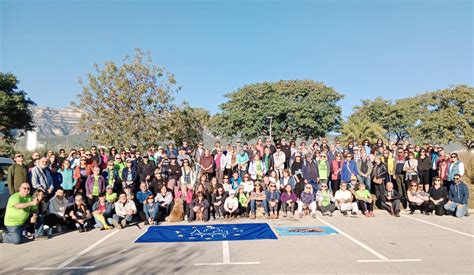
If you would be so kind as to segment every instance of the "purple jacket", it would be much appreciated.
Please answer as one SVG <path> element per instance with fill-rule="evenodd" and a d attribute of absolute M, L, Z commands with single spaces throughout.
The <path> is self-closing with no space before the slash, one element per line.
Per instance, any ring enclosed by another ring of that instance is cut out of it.
<path fill-rule="evenodd" d="M 280 199 L 282 203 L 286 203 L 289 200 L 293 201 L 291 202 L 296 202 L 297 198 L 295 193 L 293 192 L 292 191 L 289 195 L 287 192 L 283 192 L 280 197 Z"/>
<path fill-rule="evenodd" d="M 311 204 L 315 199 L 313 192 L 308 193 L 306 192 L 302 192 L 300 198 L 301 202 L 306 205 Z"/>
<path fill-rule="evenodd" d="M 86 193 L 87 197 L 91 195 L 93 191 L 94 179 L 94 175 L 90 175 L 87 179 L 85 185 Z M 104 177 L 99 175 L 98 181 L 99 189 L 99 193 L 105 191 L 105 181 Z"/>

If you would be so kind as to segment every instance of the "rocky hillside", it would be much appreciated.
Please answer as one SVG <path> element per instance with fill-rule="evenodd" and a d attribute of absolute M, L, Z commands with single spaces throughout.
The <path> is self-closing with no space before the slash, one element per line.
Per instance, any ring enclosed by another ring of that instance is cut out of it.
<path fill-rule="evenodd" d="M 81 113 L 79 109 L 72 107 L 68 107 L 61 109 L 56 109 L 48 107 L 37 107 L 32 110 L 33 112 L 34 121 L 37 126 L 37 130 L 38 138 L 44 138 L 59 137 L 63 136 L 79 134 L 80 132 L 77 126 L 81 117 Z"/>

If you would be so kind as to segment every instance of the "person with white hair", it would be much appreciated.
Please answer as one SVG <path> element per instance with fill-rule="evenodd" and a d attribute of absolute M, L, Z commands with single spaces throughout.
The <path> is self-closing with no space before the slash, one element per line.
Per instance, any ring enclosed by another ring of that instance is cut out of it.
<path fill-rule="evenodd" d="M 335 194 L 336 207 L 340 210 L 343 215 L 343 216 L 347 217 L 348 216 L 348 212 L 350 212 L 352 216 L 356 216 L 357 215 L 358 207 L 356 202 L 353 202 L 353 195 L 351 191 L 347 190 L 347 183 L 345 182 L 340 183 L 340 188 Z"/>
<path fill-rule="evenodd" d="M 40 189 L 41 189 L 49 194 L 51 194 L 54 188 L 53 182 L 49 169 L 47 169 L 48 165 L 48 159 L 45 157 L 43 157 L 39 159 L 38 163 L 31 171 L 31 182 L 33 190 Z"/>

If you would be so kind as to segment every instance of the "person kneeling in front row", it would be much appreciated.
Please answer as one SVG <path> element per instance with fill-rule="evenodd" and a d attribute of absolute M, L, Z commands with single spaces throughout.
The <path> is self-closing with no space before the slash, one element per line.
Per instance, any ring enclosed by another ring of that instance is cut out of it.
<path fill-rule="evenodd" d="M 467 205 L 468 205 L 469 191 L 465 183 L 461 182 L 461 174 L 455 174 L 454 179 L 455 184 L 451 185 L 448 195 L 448 202 L 444 206 L 444 208 L 447 212 L 447 214 L 453 214 L 458 218 L 469 215 L 469 211 Z"/>

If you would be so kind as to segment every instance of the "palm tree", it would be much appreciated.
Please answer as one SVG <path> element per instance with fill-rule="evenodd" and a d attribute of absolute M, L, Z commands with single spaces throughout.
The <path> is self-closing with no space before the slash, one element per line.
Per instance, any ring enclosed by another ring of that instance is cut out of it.
<path fill-rule="evenodd" d="M 352 139 L 356 141 L 360 144 L 364 139 L 368 139 L 374 141 L 378 138 L 381 138 L 385 140 L 386 134 L 386 130 L 381 127 L 378 123 L 372 122 L 365 118 L 361 120 L 353 117 L 351 117 L 344 123 L 341 132 L 341 136 L 340 138 L 342 142 L 347 142 Z"/>

